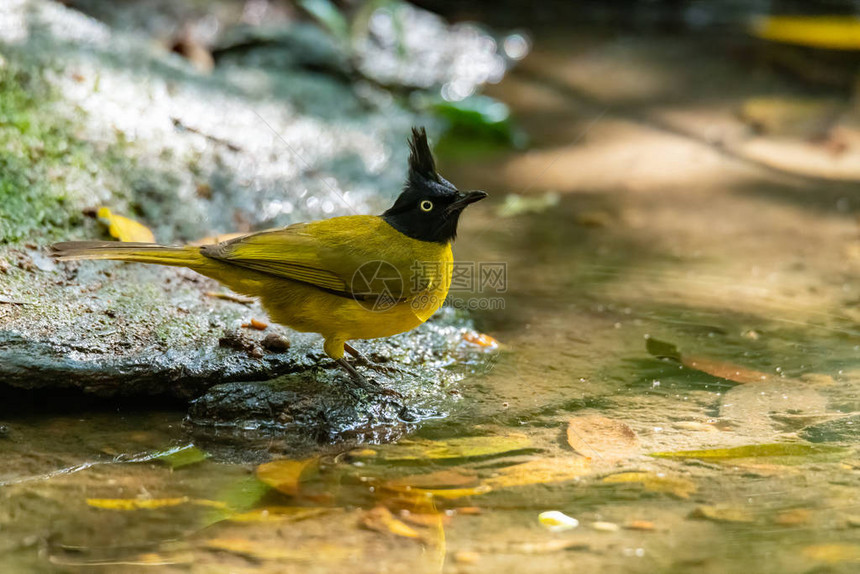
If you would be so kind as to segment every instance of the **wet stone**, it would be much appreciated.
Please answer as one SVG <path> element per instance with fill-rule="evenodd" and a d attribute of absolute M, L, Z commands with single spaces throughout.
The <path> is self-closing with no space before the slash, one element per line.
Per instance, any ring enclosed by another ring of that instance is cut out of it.
<path fill-rule="evenodd" d="M 811 442 L 849 442 L 856 443 L 860 438 L 860 415 L 852 415 L 813 425 L 808 426 L 798 433 L 801 437 Z"/>

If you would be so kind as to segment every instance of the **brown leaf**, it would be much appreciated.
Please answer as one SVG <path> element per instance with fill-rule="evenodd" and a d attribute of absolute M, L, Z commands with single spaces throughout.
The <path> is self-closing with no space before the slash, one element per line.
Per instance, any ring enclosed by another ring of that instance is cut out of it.
<path fill-rule="evenodd" d="M 770 375 L 731 363 L 700 357 L 690 356 L 692 357 L 682 357 L 681 363 L 689 368 L 701 371 L 715 377 L 724 379 L 735 382 L 744 384 L 764 382 L 770 380 Z"/>
<path fill-rule="evenodd" d="M 624 459 L 636 454 L 639 450 L 639 441 L 635 433 L 627 424 L 598 415 L 585 415 L 569 420 L 567 434 L 567 441 L 574 450 L 581 455 L 602 462 L 609 462 Z"/>
<path fill-rule="evenodd" d="M 675 476 L 670 476 L 653 472 L 626 472 L 611 475 L 604 478 L 602 482 L 609 484 L 632 483 L 637 483 L 642 485 L 646 491 L 671 494 L 680 498 L 686 499 L 697 490 L 696 484 L 686 478 Z"/>
<path fill-rule="evenodd" d="M 566 458 L 541 458 L 532 460 L 525 463 L 499 469 L 496 475 L 485 480 L 484 485 L 494 488 L 504 488 L 538 484 L 548 484 L 568 481 L 590 473 L 590 461 L 585 458 Z"/>
<path fill-rule="evenodd" d="M 690 515 L 691 518 L 695 518 L 706 519 L 718 522 L 736 522 L 745 523 L 754 522 L 755 518 L 749 510 L 742 507 L 722 505 L 703 505 L 696 508 Z"/>
<path fill-rule="evenodd" d="M 386 508 L 382 506 L 378 506 L 362 514 L 359 524 L 365 528 L 379 532 L 394 534 L 398 536 L 415 539 L 422 538 L 420 533 L 410 526 L 393 516 L 391 512 Z"/>
<path fill-rule="evenodd" d="M 309 467 L 316 464 L 316 459 L 293 460 L 288 459 L 274 461 L 260 465 L 256 470 L 257 477 L 260 481 L 281 492 L 295 497 L 299 492 L 299 486 L 302 475 Z"/>

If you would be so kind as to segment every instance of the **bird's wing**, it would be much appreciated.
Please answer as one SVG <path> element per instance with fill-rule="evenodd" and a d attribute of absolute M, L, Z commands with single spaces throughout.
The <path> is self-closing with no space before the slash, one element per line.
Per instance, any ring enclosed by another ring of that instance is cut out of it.
<path fill-rule="evenodd" d="M 279 277 L 310 284 L 319 288 L 358 298 L 371 298 L 383 296 L 400 299 L 410 296 L 415 290 L 410 277 L 415 258 L 408 246 L 398 246 L 396 240 L 398 233 L 380 218 L 375 216 L 344 216 L 308 223 L 291 225 L 285 228 L 248 235 L 226 242 L 201 248 L 201 252 L 207 257 Z"/>

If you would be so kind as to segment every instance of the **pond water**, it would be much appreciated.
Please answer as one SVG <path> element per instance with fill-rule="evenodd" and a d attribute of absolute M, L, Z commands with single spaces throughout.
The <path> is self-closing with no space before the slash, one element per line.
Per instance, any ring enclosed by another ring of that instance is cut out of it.
<path fill-rule="evenodd" d="M 857 451 L 860 404 L 860 357 L 856 273 L 860 260 L 856 189 L 822 171 L 808 173 L 802 161 L 776 166 L 770 157 L 781 144 L 815 164 L 821 146 L 756 136 L 742 140 L 743 124 L 732 110 L 764 90 L 790 93 L 791 85 L 732 61 L 713 47 L 692 40 L 546 35 L 519 71 L 491 91 L 510 106 L 532 141 L 527 150 L 482 156 L 443 155 L 443 173 L 462 188 L 485 188 L 493 197 L 466 215 L 455 252 L 461 263 L 505 263 L 505 289 L 457 294 L 498 308 L 475 311 L 477 326 L 501 343 L 484 364 L 460 383 L 454 412 L 394 444 L 330 447 L 300 460 L 278 459 L 261 465 L 237 464 L 193 440 L 179 411 L 120 411 L 64 415 L 5 415 L 0 476 L 0 563 L 4 572 L 87 571 L 133 572 L 156 564 L 165 572 L 322 572 L 344 567 L 357 572 L 724 572 L 753 567 L 760 572 L 849 572 L 860 563 L 860 462 Z"/>

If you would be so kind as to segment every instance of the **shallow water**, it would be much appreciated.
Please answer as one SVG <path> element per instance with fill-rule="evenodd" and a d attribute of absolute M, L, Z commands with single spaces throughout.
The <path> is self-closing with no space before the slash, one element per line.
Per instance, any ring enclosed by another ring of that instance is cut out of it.
<path fill-rule="evenodd" d="M 461 262 L 506 263 L 506 288 L 456 294 L 464 299 L 500 298 L 505 308 L 475 312 L 478 327 L 502 343 L 484 366 L 458 384 L 459 398 L 450 417 L 426 423 L 414 434 L 391 445 L 334 446 L 301 461 L 283 459 L 264 465 L 238 464 L 188 431 L 181 412 L 97 412 L 72 416 L 6 415 L 0 495 L 0 553 L 4 571 L 136 571 L 144 565 L 161 565 L 166 572 L 320 572 L 342 567 L 361 572 L 490 571 L 723 572 L 752 567 L 761 572 L 852 571 L 860 560 L 860 460 L 857 449 L 860 382 L 856 271 L 860 264 L 855 191 L 844 184 L 768 168 L 694 138 L 698 130 L 734 134 L 733 105 L 775 79 L 748 80 L 747 72 L 691 40 L 679 59 L 679 41 L 627 38 L 568 41 L 542 38 L 521 70 L 493 90 L 512 107 L 533 142 L 527 152 L 443 161 L 444 174 L 463 188 L 487 188 L 493 197 L 467 213 L 455 254 Z M 554 533 L 539 521 L 539 513 L 556 510 L 578 520 L 578 527 Z M 537 198 L 533 213 L 500 216 L 511 192 Z M 594 73 L 585 85 L 575 72 L 589 66 Z M 598 433 L 587 429 L 600 416 Z"/>

